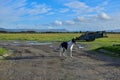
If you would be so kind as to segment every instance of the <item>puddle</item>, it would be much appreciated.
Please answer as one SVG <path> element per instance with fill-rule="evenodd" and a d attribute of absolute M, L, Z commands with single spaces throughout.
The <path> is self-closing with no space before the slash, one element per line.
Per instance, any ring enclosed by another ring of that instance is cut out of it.
<path fill-rule="evenodd" d="M 43 43 L 39 42 L 37 42 L 33 41 L 35 42 L 30 41 L 25 44 L 30 45 L 44 45 L 53 44 L 50 42 L 41 42 Z"/>
<path fill-rule="evenodd" d="M 85 47 L 83 45 L 79 45 L 77 46 L 81 49 Z"/>
<path fill-rule="evenodd" d="M 79 48 L 83 48 L 85 47 L 79 46 Z"/>
<path fill-rule="evenodd" d="M 53 44 L 50 42 L 43 42 L 31 41 L 25 41 L 26 45 L 44 45 Z"/>
<path fill-rule="evenodd" d="M 12 43 L 12 44 L 9 45 L 13 46 L 20 46 L 22 44 L 17 44 Z"/>
<path fill-rule="evenodd" d="M 53 46 L 51 45 L 48 47 L 53 48 Z"/>
<path fill-rule="evenodd" d="M 13 41 L 13 43 L 17 44 L 21 42 L 18 41 Z"/>
<path fill-rule="evenodd" d="M 10 43 L 10 45 L 15 46 L 28 45 L 45 45 L 52 44 L 52 42 L 43 42 L 31 41 L 12 41 L 14 42 Z"/>

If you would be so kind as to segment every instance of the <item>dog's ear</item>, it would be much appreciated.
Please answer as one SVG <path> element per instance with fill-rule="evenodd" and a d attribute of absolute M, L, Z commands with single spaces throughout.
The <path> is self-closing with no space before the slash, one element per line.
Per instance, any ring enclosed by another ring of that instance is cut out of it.
<path fill-rule="evenodd" d="M 72 42 L 74 42 L 75 44 L 76 41 L 75 37 L 74 39 L 73 37 Z"/>
<path fill-rule="evenodd" d="M 75 40 L 79 40 L 79 37 L 76 37 Z"/>
<path fill-rule="evenodd" d="M 77 37 L 72 38 L 75 40 L 76 40 Z"/>

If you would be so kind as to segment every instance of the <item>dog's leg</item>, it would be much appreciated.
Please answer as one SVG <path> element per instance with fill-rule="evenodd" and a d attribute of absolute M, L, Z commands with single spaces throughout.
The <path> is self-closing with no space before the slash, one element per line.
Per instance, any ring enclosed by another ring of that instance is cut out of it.
<path fill-rule="evenodd" d="M 63 56 L 67 57 L 66 56 L 66 50 L 67 49 L 63 48 Z"/>
<path fill-rule="evenodd" d="M 60 49 L 60 56 L 62 56 L 63 50 L 62 46 Z"/>
<path fill-rule="evenodd" d="M 72 55 L 72 51 L 70 49 L 70 57 L 74 57 Z"/>
<path fill-rule="evenodd" d="M 70 57 L 72 57 L 72 51 L 73 47 L 70 47 Z"/>

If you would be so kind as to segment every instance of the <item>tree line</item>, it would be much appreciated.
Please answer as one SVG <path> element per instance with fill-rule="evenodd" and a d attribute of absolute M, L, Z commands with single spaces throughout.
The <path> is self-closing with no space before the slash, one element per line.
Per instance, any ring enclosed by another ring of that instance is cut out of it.
<path fill-rule="evenodd" d="M 84 33 L 88 31 L 75 31 L 69 32 L 71 31 L 65 32 L 55 32 L 51 31 L 43 32 L 29 31 L 24 31 L 16 32 L 4 31 L 0 31 L 0 33 Z M 111 33 L 115 34 L 116 33 L 120 34 L 120 32 L 105 32 L 107 33 Z"/>

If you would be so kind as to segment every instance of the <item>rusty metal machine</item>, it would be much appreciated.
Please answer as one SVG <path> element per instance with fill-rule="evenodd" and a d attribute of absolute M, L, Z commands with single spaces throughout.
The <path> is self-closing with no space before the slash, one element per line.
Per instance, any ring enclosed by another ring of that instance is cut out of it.
<path fill-rule="evenodd" d="M 96 32 L 86 32 L 79 37 L 78 36 L 78 40 L 93 41 L 97 38 L 100 38 L 107 37 L 106 32 L 104 31 L 98 31 Z"/>

